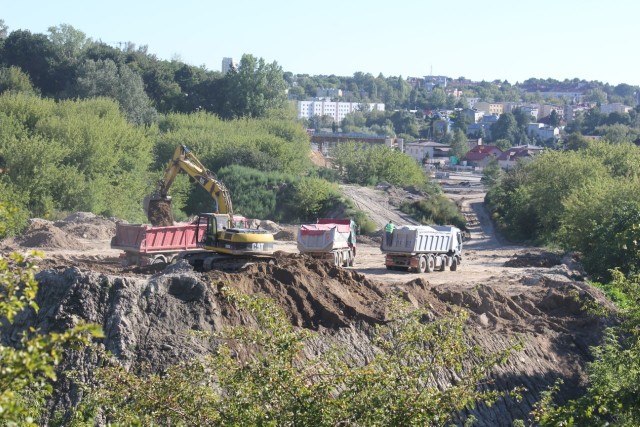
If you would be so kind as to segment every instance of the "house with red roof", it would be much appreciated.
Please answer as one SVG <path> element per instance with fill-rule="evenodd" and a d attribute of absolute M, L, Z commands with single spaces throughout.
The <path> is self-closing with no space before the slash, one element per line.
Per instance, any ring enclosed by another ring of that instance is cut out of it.
<path fill-rule="evenodd" d="M 467 165 L 471 166 L 484 168 L 494 159 L 498 158 L 503 152 L 497 147 L 492 145 L 477 145 L 468 151 L 464 157 L 460 160 L 467 162 Z"/>

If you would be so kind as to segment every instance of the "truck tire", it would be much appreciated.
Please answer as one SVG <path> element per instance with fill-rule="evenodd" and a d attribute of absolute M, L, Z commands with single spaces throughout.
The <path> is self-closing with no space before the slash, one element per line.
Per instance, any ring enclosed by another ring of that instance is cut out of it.
<path fill-rule="evenodd" d="M 442 256 L 440 257 L 441 263 L 438 271 L 445 271 L 445 270 L 447 266 L 447 258 L 446 256 Z"/>
<path fill-rule="evenodd" d="M 341 265 L 344 267 L 348 267 L 349 266 L 350 258 L 350 254 L 347 252 L 343 252 L 342 254 L 341 252 L 342 259 L 343 257 Z"/>
<path fill-rule="evenodd" d="M 427 270 L 428 266 L 428 262 L 425 256 L 423 255 L 422 255 L 419 257 L 417 270 L 418 273 L 425 273 Z"/>
<path fill-rule="evenodd" d="M 335 252 L 334 255 L 334 264 L 335 266 L 339 266 L 340 264 L 340 254 L 337 252 Z"/>
<path fill-rule="evenodd" d="M 427 258 L 426 272 L 431 273 L 435 270 L 435 258 L 433 255 L 429 255 Z"/>
<path fill-rule="evenodd" d="M 454 258 L 453 256 L 452 261 L 450 268 L 451 271 L 456 271 L 457 269 L 458 264 L 458 260 L 455 256 Z"/>

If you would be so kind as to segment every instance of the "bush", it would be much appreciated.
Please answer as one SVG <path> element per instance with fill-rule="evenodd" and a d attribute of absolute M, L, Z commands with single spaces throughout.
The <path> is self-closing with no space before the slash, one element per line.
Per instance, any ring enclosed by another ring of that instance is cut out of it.
<path fill-rule="evenodd" d="M 436 195 L 426 199 L 414 202 L 404 202 L 400 207 L 401 211 L 405 212 L 421 223 L 426 224 L 449 225 L 453 225 L 461 229 L 466 229 L 466 224 L 464 216 L 460 212 L 454 203 L 442 195 Z"/>

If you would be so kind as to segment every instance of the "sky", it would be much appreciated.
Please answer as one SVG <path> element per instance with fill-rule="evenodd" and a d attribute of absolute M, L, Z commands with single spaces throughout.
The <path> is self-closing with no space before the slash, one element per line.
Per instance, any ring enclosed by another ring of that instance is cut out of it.
<path fill-rule="evenodd" d="M 9 31 L 24 30 L 48 35 L 48 28 L 67 24 L 85 33 L 86 37 L 118 47 L 118 43 L 131 42 L 138 46 L 148 46 L 148 53 L 167 60 L 176 59 L 191 65 L 219 71 L 223 57 L 231 57 L 238 62 L 244 53 L 263 59 L 268 63 L 276 62 L 283 70 L 298 74 L 350 76 L 357 72 L 388 76 L 417 77 L 437 75 L 481 81 L 506 80 L 513 84 L 531 78 L 598 80 L 602 83 L 640 85 L 640 56 L 638 52 L 638 28 L 640 24 L 640 1 L 636 0 L 494 0 L 490 1 L 466 0 L 439 1 L 427 0 L 384 1 L 376 0 L 326 0 L 319 2 L 298 2 L 290 0 L 189 0 L 148 2 L 116 0 L 101 2 L 70 0 L 53 1 L 49 0 L 17 1 L 3 0 L 0 15 Z"/>

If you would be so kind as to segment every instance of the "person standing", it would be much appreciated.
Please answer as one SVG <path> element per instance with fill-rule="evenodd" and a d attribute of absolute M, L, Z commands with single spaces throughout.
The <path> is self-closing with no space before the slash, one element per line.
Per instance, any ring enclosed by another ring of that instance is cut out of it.
<path fill-rule="evenodd" d="M 389 220 L 388 224 L 385 227 L 386 241 L 388 246 L 391 245 L 392 241 L 393 232 L 395 228 L 395 226 L 392 220 Z"/>

